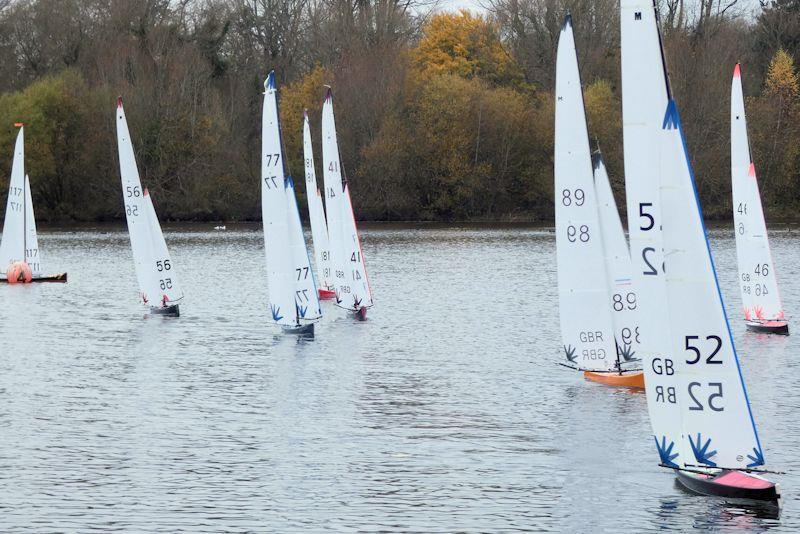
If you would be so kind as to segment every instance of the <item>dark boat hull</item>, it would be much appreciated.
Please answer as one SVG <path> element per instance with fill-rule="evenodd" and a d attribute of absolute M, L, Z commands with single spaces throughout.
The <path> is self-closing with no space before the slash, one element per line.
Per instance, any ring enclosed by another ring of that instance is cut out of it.
<path fill-rule="evenodd" d="M 34 277 L 32 279 L 29 283 L 67 283 L 67 273 L 60 273 L 58 274 L 48 275 L 44 276 Z M 0 278 L 0 283 L 8 283 L 8 280 L 5 278 Z"/>
<path fill-rule="evenodd" d="M 366 321 L 367 317 L 367 309 L 366 307 L 362 307 L 357 310 L 351 310 L 353 314 L 354 318 L 360 321 Z"/>
<path fill-rule="evenodd" d="M 282 326 L 282 331 L 287 334 L 290 334 L 306 336 L 314 336 L 314 331 L 315 323 L 309 323 L 304 325 L 292 326 Z"/>
<path fill-rule="evenodd" d="M 766 333 L 782 335 L 789 335 L 788 322 L 786 321 L 762 321 L 764 322 L 747 321 L 746 324 L 747 329 L 754 332 Z"/>
<path fill-rule="evenodd" d="M 173 317 L 179 317 L 180 315 L 179 305 L 175 303 L 175 305 L 163 307 L 151 307 L 150 310 L 151 314 L 158 315 Z"/>
<path fill-rule="evenodd" d="M 723 470 L 715 474 L 707 474 L 676 470 L 677 479 L 684 487 L 693 492 L 701 495 L 740 499 L 763 501 L 779 501 L 780 495 L 777 484 L 771 482 L 759 476 L 741 471 Z"/>

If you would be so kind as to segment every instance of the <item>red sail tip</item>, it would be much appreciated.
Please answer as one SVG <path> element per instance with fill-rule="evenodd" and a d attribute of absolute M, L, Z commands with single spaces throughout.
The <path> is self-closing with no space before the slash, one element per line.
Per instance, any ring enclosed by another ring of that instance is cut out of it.
<path fill-rule="evenodd" d="M 324 86 L 326 90 L 325 99 L 326 101 L 332 99 L 332 91 L 331 87 L 332 86 L 326 85 Z"/>
<path fill-rule="evenodd" d="M 118 96 L 117 101 L 117 106 L 118 108 L 122 108 L 123 104 L 122 101 L 122 97 L 120 96 Z"/>
<path fill-rule="evenodd" d="M 741 76 L 740 69 L 740 65 L 738 62 L 735 66 L 734 72 L 733 74 L 734 78 L 738 78 Z"/>
<path fill-rule="evenodd" d="M 750 178 L 754 178 L 756 177 L 756 173 L 755 168 L 753 163 L 751 163 L 749 167 L 748 174 L 748 175 Z"/>
<path fill-rule="evenodd" d="M 149 196 L 149 192 L 148 188 L 144 188 L 143 196 Z"/>
<path fill-rule="evenodd" d="M 16 127 L 23 127 L 24 125 L 24 123 L 20 122 L 15 122 L 14 125 Z"/>

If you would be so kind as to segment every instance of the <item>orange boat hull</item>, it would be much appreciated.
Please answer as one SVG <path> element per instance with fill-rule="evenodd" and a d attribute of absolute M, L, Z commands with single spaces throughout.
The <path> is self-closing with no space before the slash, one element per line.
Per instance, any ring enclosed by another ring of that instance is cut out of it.
<path fill-rule="evenodd" d="M 611 386 L 644 389 L 644 376 L 642 371 L 619 374 L 615 372 L 598 372 L 584 371 L 584 377 L 589 380 Z"/>

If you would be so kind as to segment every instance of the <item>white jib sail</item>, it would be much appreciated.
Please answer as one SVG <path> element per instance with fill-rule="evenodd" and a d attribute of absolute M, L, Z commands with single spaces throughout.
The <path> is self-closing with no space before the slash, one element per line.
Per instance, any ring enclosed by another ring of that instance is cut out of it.
<path fill-rule="evenodd" d="M 674 381 L 682 418 L 681 432 L 683 441 L 679 460 L 684 464 L 728 468 L 751 468 L 765 464 L 751 412 L 707 238 L 677 109 L 671 100 L 664 120 L 661 149 L 661 199 L 663 211 L 663 237 L 665 250 L 667 298 L 669 310 L 675 371 Z"/>
<path fill-rule="evenodd" d="M 322 121 L 324 180 L 328 222 L 329 244 L 334 275 L 334 285 L 337 296 L 337 305 L 343 309 L 353 310 L 373 306 L 373 301 L 351 201 L 348 183 L 341 167 L 334 117 L 332 91 L 328 88 L 323 108 Z"/>
<path fill-rule="evenodd" d="M 333 282 L 330 257 L 328 231 L 321 193 L 317 185 L 310 127 L 307 112 L 304 112 L 303 138 L 304 160 L 305 164 L 306 194 L 308 203 L 309 215 L 317 269 L 317 277 L 320 287 L 329 290 L 333 290 Z"/>
<path fill-rule="evenodd" d="M 668 90 L 655 11 L 652 0 L 621 0 L 621 71 L 623 118 L 624 163 L 629 236 L 633 278 L 640 315 L 640 355 L 644 372 L 649 414 L 662 465 L 677 465 L 679 445 L 681 441 L 681 415 L 673 373 L 671 356 L 672 351 L 669 316 L 666 306 L 666 286 L 663 269 L 662 208 L 660 201 L 660 181 L 658 175 L 659 143 L 668 96 Z"/>
<path fill-rule="evenodd" d="M 611 295 L 611 306 L 618 360 L 624 366 L 639 367 L 640 362 L 638 354 L 640 347 L 639 308 L 633 280 L 630 253 L 605 165 L 600 154 L 595 154 L 593 158 L 594 170 L 594 182 L 603 240 L 608 281 Z"/>
<path fill-rule="evenodd" d="M 153 241 L 150 234 L 151 230 L 147 204 L 141 183 L 130 135 L 121 98 L 118 98 L 116 115 L 118 148 L 123 197 L 126 217 L 134 262 L 142 303 L 151 306 L 160 306 L 160 292 L 153 253 Z"/>
<path fill-rule="evenodd" d="M 33 277 L 41 277 L 43 273 L 42 263 L 42 259 L 38 244 L 38 239 L 29 178 L 26 174 L 25 179 L 25 191 L 24 195 L 25 215 L 25 260 L 31 269 Z"/>
<path fill-rule="evenodd" d="M 784 312 L 779 293 L 774 263 L 773 263 L 755 168 L 752 161 L 748 139 L 740 67 L 737 63 L 734 72 L 731 90 L 731 170 L 735 234 L 740 286 L 743 304 L 745 319 L 750 321 L 784 320 Z"/>
<path fill-rule="evenodd" d="M 563 345 L 567 360 L 581 369 L 599 371 L 614 370 L 617 360 L 602 237 L 594 188 L 591 159 L 581 86 L 572 28 L 571 17 L 567 16 L 562 28 L 558 46 L 556 70 L 555 147 L 555 207 L 557 262 L 560 321 Z"/>
<path fill-rule="evenodd" d="M 20 127 L 15 146 L 2 237 L 0 244 L 0 273 L 5 274 L 9 265 L 25 259 L 25 197 L 24 145 L 24 128 Z"/>
<path fill-rule="evenodd" d="M 291 177 L 287 177 L 285 190 L 289 221 L 288 220 L 289 252 L 293 277 L 296 313 L 298 322 L 318 320 L 322 315 L 317 287 L 312 271 L 310 259 L 302 228 L 293 181 Z"/>
<path fill-rule="evenodd" d="M 266 257 L 268 269 L 268 283 L 269 303 L 273 321 L 281 326 L 295 326 L 299 324 L 299 319 L 295 295 L 295 276 L 291 252 L 289 207 L 286 190 L 287 182 L 284 165 L 277 102 L 277 90 L 273 73 L 271 71 L 266 81 L 262 114 L 262 165 L 261 182 L 262 216 Z"/>
<path fill-rule="evenodd" d="M 179 304 L 184 295 L 178 283 L 175 269 L 166 244 L 160 224 L 157 217 L 149 191 L 144 189 L 144 198 L 147 220 L 149 224 L 149 235 L 151 243 L 150 249 L 151 255 L 149 271 L 150 275 L 150 283 L 151 305 L 169 306 Z"/>

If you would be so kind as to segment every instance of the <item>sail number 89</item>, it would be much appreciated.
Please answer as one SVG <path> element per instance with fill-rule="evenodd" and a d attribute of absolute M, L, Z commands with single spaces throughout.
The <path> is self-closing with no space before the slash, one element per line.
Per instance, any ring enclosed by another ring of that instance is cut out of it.
<path fill-rule="evenodd" d="M 585 201 L 585 194 L 582 189 L 578 188 L 573 191 L 566 189 L 562 190 L 562 204 L 565 206 L 571 206 L 573 203 L 577 206 L 582 206 Z"/>

